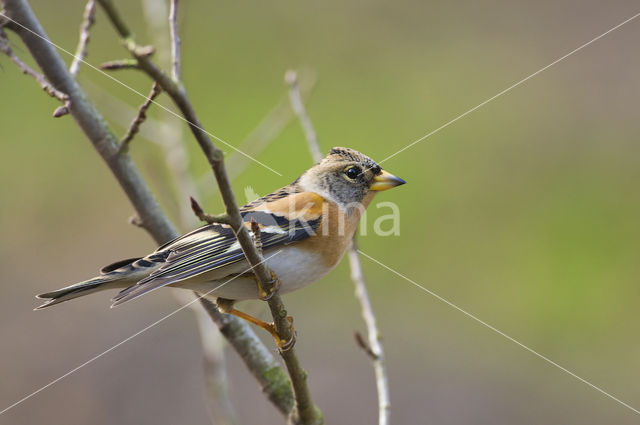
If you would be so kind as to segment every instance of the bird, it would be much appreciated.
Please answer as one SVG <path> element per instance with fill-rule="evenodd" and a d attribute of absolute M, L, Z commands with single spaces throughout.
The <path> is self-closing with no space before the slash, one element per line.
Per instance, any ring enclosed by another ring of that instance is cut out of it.
<path fill-rule="evenodd" d="M 351 148 L 333 147 L 326 156 L 288 185 L 244 205 L 239 211 L 253 238 L 259 233 L 259 240 L 266 264 L 277 279 L 279 293 L 284 294 L 304 287 L 320 279 L 337 266 L 349 245 L 363 213 L 377 193 L 405 184 L 404 180 L 384 170 L 371 158 Z M 269 331 L 281 348 L 291 341 L 281 341 L 272 325 L 233 308 L 236 301 L 266 298 L 252 269 L 245 257 L 233 230 L 228 224 L 212 223 L 198 228 L 162 245 L 149 255 L 119 261 L 101 268 L 99 276 L 53 291 L 35 296 L 46 301 L 34 310 L 40 310 L 76 298 L 109 289 L 121 289 L 112 299 L 112 308 L 165 286 L 191 290 L 215 301 L 220 311 L 238 316 Z"/>

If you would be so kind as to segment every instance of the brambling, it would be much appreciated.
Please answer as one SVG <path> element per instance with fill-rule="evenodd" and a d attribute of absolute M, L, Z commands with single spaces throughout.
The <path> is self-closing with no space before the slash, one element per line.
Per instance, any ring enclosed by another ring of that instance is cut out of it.
<path fill-rule="evenodd" d="M 352 149 L 336 147 L 323 159 L 290 184 L 241 207 L 241 216 L 251 231 L 251 221 L 258 223 L 261 244 L 266 263 L 279 281 L 279 291 L 284 294 L 303 287 L 323 277 L 339 263 L 352 238 L 362 214 L 376 193 L 404 184 L 403 180 L 385 171 L 372 159 Z M 232 304 L 236 301 L 261 298 L 257 281 L 230 226 L 216 223 L 200 227 L 161 246 L 154 252 L 144 257 L 123 260 L 104 267 L 97 277 L 54 291 L 37 295 L 41 299 L 48 299 L 37 310 L 92 293 L 109 289 L 123 289 L 112 299 L 113 307 L 165 286 L 188 289 L 216 300 L 221 311 L 239 316 L 270 331 L 278 341 L 272 326 L 234 309 Z"/>

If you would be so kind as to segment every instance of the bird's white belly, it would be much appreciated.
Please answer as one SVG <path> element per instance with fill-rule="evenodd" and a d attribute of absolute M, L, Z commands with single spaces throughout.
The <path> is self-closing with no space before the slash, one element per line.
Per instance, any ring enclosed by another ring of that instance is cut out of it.
<path fill-rule="evenodd" d="M 318 280 L 329 272 L 333 268 L 326 266 L 318 254 L 313 253 L 293 247 L 289 247 L 281 251 L 277 251 L 267 254 L 268 258 L 267 263 L 270 269 L 272 269 L 281 282 L 280 292 L 287 293 L 299 289 L 312 283 Z"/>
<path fill-rule="evenodd" d="M 288 293 L 308 285 L 326 275 L 334 267 L 326 267 L 319 255 L 293 247 L 289 246 L 283 249 L 277 248 L 268 249 L 264 253 L 268 267 L 274 272 L 280 281 L 280 293 Z M 205 279 L 194 279 L 187 283 L 183 287 L 194 290 L 210 298 L 224 298 L 236 300 L 258 299 L 256 281 L 251 278 L 235 276 L 222 279 L 209 280 Z M 229 267 L 229 274 L 238 273 L 247 273 L 250 267 L 243 261 Z"/>

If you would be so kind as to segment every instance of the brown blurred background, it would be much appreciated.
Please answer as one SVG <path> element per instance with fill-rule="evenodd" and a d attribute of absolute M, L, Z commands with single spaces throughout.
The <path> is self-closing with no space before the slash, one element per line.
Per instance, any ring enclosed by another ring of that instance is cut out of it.
<path fill-rule="evenodd" d="M 369 235 L 360 239 L 362 250 L 633 406 L 640 409 L 640 339 L 638 332 L 640 225 L 638 98 L 640 94 L 639 18 L 383 164 L 409 184 L 378 196 L 377 201 L 395 201 L 401 209 L 401 236 L 379 238 L 371 230 L 374 218 L 389 211 L 370 206 Z M 307 105 L 323 147 L 350 146 L 380 160 L 640 11 L 637 1 L 437 1 L 180 2 L 184 81 L 207 130 L 237 146 L 287 91 L 282 78 L 288 68 L 313 69 L 318 82 Z M 0 410 L 176 309 L 179 304 L 169 291 L 160 291 L 111 311 L 106 292 L 38 313 L 33 295 L 87 278 L 106 263 L 146 253 L 156 247 L 145 232 L 126 223 L 133 211 L 109 172 L 70 117 L 50 118 L 57 104 L 2 55 L 0 59 L 0 238 Z M 387 351 L 393 424 L 637 424 L 638 415 L 371 262 L 362 259 Z M 193 314 L 186 309 L 0 416 L 2 424 L 177 424 L 208 424 L 200 344 Z M 296 320 L 299 354 L 309 373 L 309 385 L 329 424 L 372 424 L 376 419 L 376 394 L 370 362 L 353 341 L 353 330 L 364 330 L 345 262 L 327 278 L 284 299 Z M 311 164 L 299 125 L 294 121 L 257 158 L 285 175 L 280 177 L 254 163 L 233 182 L 240 195 L 248 185 L 261 195 L 290 182 Z M 277 424 L 283 422 L 232 351 L 227 351 L 233 401 L 241 424 Z M 30 2 L 53 42 L 74 51 L 84 2 Z M 78 79 L 120 135 L 125 131 L 108 102 L 123 102 L 136 108 L 141 98 L 84 65 Z M 133 141 L 132 154 L 174 219 L 178 216 L 161 149 L 142 137 Z M 127 56 L 100 10 L 86 59 L 93 64 Z M 147 26 L 141 2 L 116 2 L 142 43 L 158 37 Z M 206 175 L 207 165 L 183 126 L 191 155 L 190 169 L 194 176 Z M 131 70 L 113 75 L 147 94 L 150 82 Z M 202 202 L 212 212 L 223 209 L 214 193 Z M 15 52 L 27 60 L 27 51 L 13 35 Z M 266 317 L 265 307 L 256 302 L 248 308 Z"/>

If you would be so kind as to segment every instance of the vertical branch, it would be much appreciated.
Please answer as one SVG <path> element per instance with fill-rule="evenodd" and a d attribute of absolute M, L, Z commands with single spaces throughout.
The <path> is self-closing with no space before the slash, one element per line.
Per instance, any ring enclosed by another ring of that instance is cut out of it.
<path fill-rule="evenodd" d="M 69 69 L 70 74 L 74 77 L 77 76 L 81 62 L 87 57 L 87 47 L 90 36 L 90 30 L 95 21 L 95 4 L 94 0 L 88 0 L 84 11 L 82 24 L 81 25 L 78 45 L 72 62 Z"/>
<path fill-rule="evenodd" d="M 290 340 L 293 334 L 283 302 L 276 290 L 272 292 L 276 280 L 266 264 L 263 256 L 256 248 L 241 215 L 227 173 L 222 151 L 213 144 L 208 133 L 204 130 L 181 81 L 175 81 L 152 62 L 145 50 L 135 42 L 133 35 L 116 9 L 111 0 L 99 0 L 100 4 L 130 53 L 138 62 L 140 69 L 161 86 L 174 102 L 189 125 L 193 135 L 208 161 L 218 184 L 226 210 L 227 217 L 248 263 L 252 266 L 255 275 L 266 292 L 272 294 L 268 302 L 277 332 L 280 338 L 286 341 Z M 307 374 L 301 367 L 295 352 L 295 348 L 280 352 L 290 376 L 296 402 L 296 408 L 291 417 L 293 421 L 302 424 L 316 424 L 322 422 L 322 418 L 312 401 L 306 381 Z"/>
<path fill-rule="evenodd" d="M 351 278 L 355 286 L 355 294 L 361 306 L 362 314 L 367 330 L 369 346 L 365 345 L 358 333 L 355 338 L 372 359 L 376 381 L 378 397 L 379 419 L 379 425 L 389 425 L 390 404 L 388 380 L 384 363 L 384 352 L 381 340 L 381 336 L 377 326 L 375 317 L 368 292 L 357 248 L 355 235 L 348 249 L 348 253 L 351 271 Z M 300 119 L 313 160 L 317 162 L 322 159 L 317 137 L 311 121 L 306 111 L 297 82 L 297 73 L 293 70 L 289 70 L 285 75 L 285 80 L 288 85 L 292 108 Z"/>
<path fill-rule="evenodd" d="M 229 342 L 245 363 L 250 372 L 257 380 L 266 396 L 277 407 L 280 412 L 286 416 L 290 414 L 294 408 L 295 402 L 289 378 L 269 350 L 262 344 L 257 336 L 242 321 L 236 320 L 234 316 L 219 312 L 215 304 L 205 298 L 201 298 L 202 304 L 219 328 L 222 335 L 239 335 L 241 338 L 230 338 Z"/>
<path fill-rule="evenodd" d="M 322 153 L 319 146 L 318 138 L 312 123 L 306 111 L 299 88 L 297 73 L 293 70 L 289 70 L 285 75 L 285 82 L 290 86 L 289 94 L 291 106 L 298 118 L 303 129 L 313 160 L 316 162 L 320 161 L 323 157 Z"/>
<path fill-rule="evenodd" d="M 190 308 L 196 317 L 203 353 L 203 371 L 207 393 L 206 401 L 212 424 L 231 425 L 238 422 L 230 397 L 229 379 L 226 366 L 224 335 L 216 328 L 215 315 L 208 310 L 201 298 L 200 303 L 191 303 Z M 163 137 L 154 140 L 161 145 L 165 153 L 164 157 L 168 167 L 171 171 L 176 190 L 176 203 L 179 207 L 179 221 L 183 228 L 193 228 L 193 216 L 185 200 L 191 195 L 199 195 L 189 171 L 189 155 L 186 147 L 181 123 L 178 118 L 161 109 L 159 114 Z M 174 79 L 180 79 L 180 57 L 177 27 L 177 1 L 171 0 L 168 14 L 164 2 L 142 1 L 147 24 L 159 49 L 159 56 L 162 60 L 170 52 Z M 192 297 L 193 296 L 174 289 L 174 295 L 179 299 Z M 250 330 L 245 323 L 238 323 L 238 329 Z M 167 44 L 167 32 L 171 39 L 171 49 Z M 159 87 L 155 81 L 153 87 Z M 285 370 L 280 369 L 283 375 Z M 169 19 L 165 20 L 167 14 Z"/>
<path fill-rule="evenodd" d="M 176 81 L 181 81 L 180 51 L 180 40 L 178 32 L 177 17 L 177 6 L 178 0 L 170 0 L 169 22 L 171 41 L 172 74 L 172 78 Z"/>
<path fill-rule="evenodd" d="M 390 401 L 388 381 L 384 359 L 384 352 L 375 317 L 368 293 L 359 255 L 358 254 L 355 236 L 348 251 L 351 273 L 351 278 L 354 283 L 356 296 L 361 304 L 361 313 L 366 325 L 368 337 L 368 348 L 363 341 L 360 344 L 369 355 L 372 361 L 375 375 L 377 391 L 378 395 L 379 425 L 389 425 L 390 411 Z"/>

